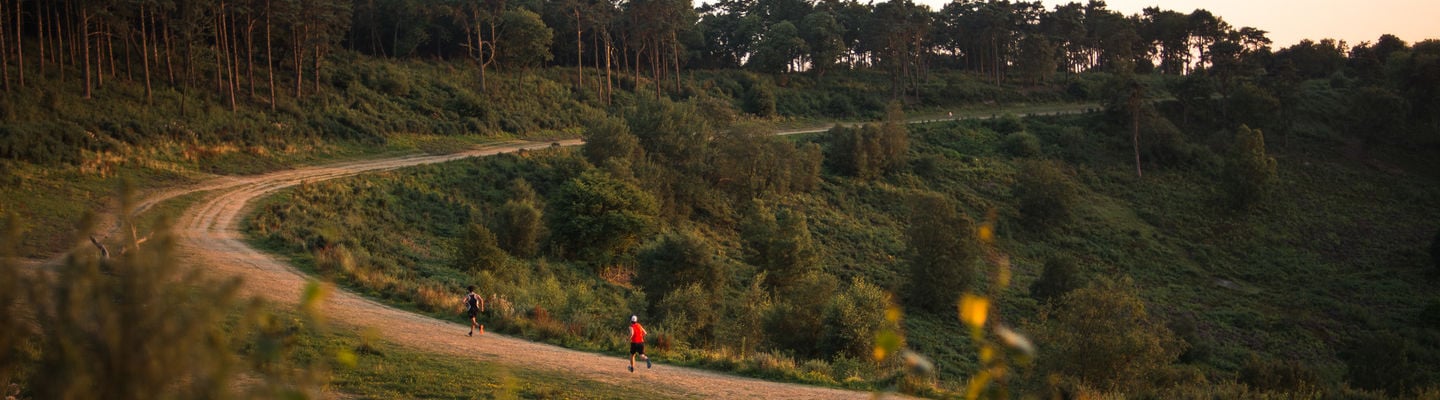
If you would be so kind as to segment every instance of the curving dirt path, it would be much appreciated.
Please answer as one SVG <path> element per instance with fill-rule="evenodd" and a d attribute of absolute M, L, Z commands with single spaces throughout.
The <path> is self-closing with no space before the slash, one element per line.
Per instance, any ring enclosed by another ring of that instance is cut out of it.
<path fill-rule="evenodd" d="M 627 359 L 572 350 L 491 333 L 474 337 L 466 337 L 467 325 L 434 319 L 389 307 L 338 288 L 326 301 L 325 315 L 342 327 L 373 329 L 387 340 L 422 351 L 463 357 L 485 362 L 564 372 L 583 378 L 616 385 L 643 385 L 677 397 L 803 399 L 875 398 L 876 394 L 774 382 L 659 364 L 650 370 L 626 371 Z M 222 276 L 243 276 L 245 292 L 282 304 L 296 304 L 309 277 L 279 259 L 252 248 L 243 242 L 239 226 L 245 211 L 253 200 L 290 186 L 369 172 L 552 146 L 549 142 L 505 144 L 451 155 L 398 157 L 304 168 L 242 178 L 221 178 L 186 189 L 178 189 L 151 196 L 142 203 L 147 205 L 187 193 L 210 191 L 204 200 L 192 206 L 182 214 L 175 229 L 179 239 L 179 254 L 184 261 Z M 565 146 L 581 144 L 579 139 L 557 142 Z"/>

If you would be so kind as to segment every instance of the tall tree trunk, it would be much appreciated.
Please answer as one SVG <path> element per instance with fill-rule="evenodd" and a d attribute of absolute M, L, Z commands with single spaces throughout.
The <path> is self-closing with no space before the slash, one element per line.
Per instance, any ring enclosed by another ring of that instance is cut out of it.
<path fill-rule="evenodd" d="M 150 57 L 148 35 L 149 37 L 146 22 L 146 8 L 142 3 L 140 10 L 140 21 L 142 56 L 144 71 L 147 105 L 153 101 L 153 96 L 150 69 Z"/>
<path fill-rule="evenodd" d="M 401 19 L 397 17 L 394 23 L 394 26 L 392 30 L 392 41 L 391 45 L 392 49 L 391 53 L 395 55 L 396 58 L 401 58 L 399 47 L 400 43 L 398 38 L 400 33 L 401 27 Z"/>
<path fill-rule="evenodd" d="M 54 45 L 53 58 L 57 60 L 58 81 L 63 83 L 65 80 L 65 53 L 63 47 L 65 40 L 63 33 L 60 14 L 59 7 L 52 4 L 51 13 L 53 17 L 51 21 L 52 37 L 52 41 Z M 72 58 L 72 65 L 74 64 Z"/>
<path fill-rule="evenodd" d="M 229 90 L 231 99 L 232 111 L 237 109 L 236 92 L 240 91 L 240 80 L 239 40 L 239 36 L 235 31 L 235 18 L 233 13 L 227 13 L 226 18 L 227 56 L 228 61 L 227 66 L 229 68 L 230 76 L 229 82 L 230 86 Z"/>
<path fill-rule="evenodd" d="M 169 17 L 167 15 L 163 20 L 165 29 L 162 32 L 165 50 L 165 59 L 168 81 L 172 87 L 177 86 L 177 80 L 174 67 L 173 56 L 174 51 L 173 38 Z"/>
<path fill-rule="evenodd" d="M 129 82 L 134 82 L 133 68 L 134 64 L 132 59 L 133 53 L 134 37 L 128 29 L 127 32 L 122 43 L 122 49 L 121 54 L 124 58 L 124 62 L 122 65 L 126 73 L 125 80 Z"/>
<path fill-rule="evenodd" d="M 653 49 L 649 54 L 649 61 L 651 69 L 652 83 L 655 87 L 655 93 L 657 99 L 661 97 L 661 91 L 662 79 L 660 74 L 661 68 L 659 64 L 661 50 L 658 39 L 652 42 Z"/>
<path fill-rule="evenodd" d="M 85 89 L 83 98 L 88 99 L 92 98 L 91 70 L 90 53 L 90 42 L 88 9 L 83 5 L 80 6 L 81 18 L 81 23 L 78 25 L 81 30 L 79 37 L 83 44 L 82 49 L 83 56 Z"/>
<path fill-rule="evenodd" d="M 482 93 L 488 93 L 488 79 L 487 74 L 488 66 L 494 62 L 497 54 L 494 40 L 496 33 L 496 24 L 491 20 L 489 27 L 491 41 L 487 42 L 477 31 L 477 39 L 480 48 L 478 53 L 481 58 L 480 62 L 481 76 L 481 81 Z M 488 44 L 489 50 L 489 56 L 485 50 Z"/>
<path fill-rule="evenodd" d="M 73 23 L 75 16 L 81 14 L 76 12 L 76 5 L 70 1 L 66 1 L 62 19 L 66 22 L 72 22 L 66 32 L 70 40 L 70 45 L 67 52 L 73 65 L 79 66 L 83 63 L 80 58 L 81 45 L 76 44 L 75 41 L 80 40 L 85 38 L 81 31 L 81 24 L 77 23 Z"/>
<path fill-rule="evenodd" d="M 645 43 L 641 43 L 642 46 L 640 50 L 635 52 L 635 56 L 632 75 L 635 81 L 635 85 L 634 89 L 637 93 L 640 89 L 639 86 L 640 80 L 642 77 L 640 70 L 641 59 L 640 58 L 643 52 Z M 626 57 L 628 62 L 629 57 Z"/>
<path fill-rule="evenodd" d="M 47 3 L 36 3 L 35 10 L 35 18 L 37 25 L 36 31 L 37 33 L 39 57 L 39 73 L 42 78 L 46 75 L 47 69 L 46 51 L 47 39 L 45 24 L 45 19 L 46 15 L 44 11 Z"/>
<path fill-rule="evenodd" d="M 593 56 L 594 68 L 598 75 L 601 68 L 601 62 L 602 58 L 599 52 L 603 47 L 600 44 L 600 35 L 603 30 L 592 31 L 592 49 L 597 53 Z M 596 82 L 597 86 L 597 91 L 603 94 L 604 88 L 599 82 Z"/>
<path fill-rule="evenodd" d="M 246 55 L 245 54 L 246 66 L 246 72 L 249 89 L 249 96 L 252 102 L 255 98 L 254 52 L 254 29 L 257 21 L 253 16 L 253 12 L 247 14 L 248 21 L 245 33 Z"/>
<path fill-rule="evenodd" d="M 379 38 L 379 33 L 378 29 L 379 25 L 379 21 L 376 17 L 376 8 L 374 0 L 369 0 L 369 6 L 371 23 L 369 24 L 371 29 L 371 41 L 372 53 L 379 55 L 381 57 L 386 57 L 385 51 L 384 47 Z"/>
<path fill-rule="evenodd" d="M 161 57 L 160 46 L 161 41 L 160 37 L 162 32 L 158 23 L 157 10 L 153 9 L 149 15 L 150 39 L 150 50 L 149 55 L 151 62 L 151 66 L 147 67 L 147 71 L 152 68 L 157 69 L 157 74 Z"/>
<path fill-rule="evenodd" d="M 303 56 L 304 52 L 303 43 L 308 26 L 302 25 L 293 37 L 294 56 L 296 80 L 295 85 L 295 97 L 297 100 L 302 98 L 303 78 Z"/>
<path fill-rule="evenodd" d="M 114 42 L 114 35 L 113 28 L 108 24 L 103 24 L 104 29 L 104 33 L 101 37 L 105 39 L 106 47 L 105 49 L 110 68 L 110 75 L 112 80 L 118 79 L 118 68 L 113 44 Z"/>
<path fill-rule="evenodd" d="M 321 90 L 321 77 L 320 77 L 322 61 L 322 52 L 321 45 L 317 43 L 314 48 L 313 73 L 314 73 L 312 81 L 314 88 L 313 92 L 318 94 Z"/>
<path fill-rule="evenodd" d="M 481 93 L 488 93 L 487 82 L 487 70 L 489 62 L 485 54 L 485 50 L 486 42 L 482 40 L 479 43 L 479 54 L 481 58 L 479 63 L 481 75 Z"/>
<path fill-rule="evenodd" d="M 0 75 L 3 75 L 3 86 L 5 91 L 8 92 L 11 90 L 9 73 L 9 66 L 8 62 L 9 54 L 9 42 L 5 36 L 5 32 L 9 30 L 4 24 L 8 19 L 4 11 L 8 9 L 8 5 L 0 1 L 0 71 L 4 71 Z"/>
<path fill-rule="evenodd" d="M 682 90 L 681 85 L 682 87 L 681 77 L 679 57 L 680 55 L 679 43 L 678 38 L 675 32 L 671 32 L 672 48 L 672 57 L 674 69 L 674 77 L 676 85 L 676 89 L 677 93 Z"/>
<path fill-rule="evenodd" d="M 607 29 L 605 33 L 604 43 L 605 41 L 605 74 L 606 78 L 605 95 L 605 101 L 607 105 L 610 105 L 612 101 L 613 85 L 612 66 L 614 65 L 612 56 L 614 51 L 612 39 Z"/>
<path fill-rule="evenodd" d="M 582 35 L 583 31 L 581 27 L 581 18 L 578 6 L 574 10 L 573 9 L 576 21 L 576 26 L 577 70 L 577 88 L 584 88 L 583 71 L 584 66 L 583 59 Z"/>
<path fill-rule="evenodd" d="M 1140 94 L 1141 88 L 1138 83 L 1133 83 L 1131 95 L 1128 102 L 1129 107 L 1132 114 L 1132 140 L 1136 165 L 1137 177 L 1143 177 L 1138 140 L 1139 136 L 1140 106 L 1141 101 Z"/>
<path fill-rule="evenodd" d="M 215 70 L 215 83 L 216 93 L 224 93 L 226 86 L 223 79 L 224 71 L 227 69 L 223 60 L 223 47 L 224 43 L 223 34 L 223 11 L 216 14 L 215 27 L 213 30 L 214 40 Z M 219 8 L 223 10 L 224 4 L 222 1 Z"/>
<path fill-rule="evenodd" d="M 16 0 L 15 7 L 15 36 L 17 59 L 18 85 L 22 88 L 26 86 L 25 81 L 25 62 L 24 62 L 22 34 L 23 17 L 21 7 L 23 0 Z"/>
<path fill-rule="evenodd" d="M 94 30 L 92 34 L 95 38 L 95 62 L 97 67 L 95 72 L 96 80 L 96 88 L 102 88 L 105 86 L 106 74 L 106 62 L 108 58 L 106 54 L 105 30 L 103 22 L 97 20 Z"/>
<path fill-rule="evenodd" d="M 272 112 L 276 110 L 276 96 L 274 70 L 272 38 L 272 22 L 271 17 L 272 13 L 271 4 L 271 0 L 266 0 L 265 6 L 266 12 L 266 40 L 267 76 L 269 81 L 270 103 L 270 107 Z"/>

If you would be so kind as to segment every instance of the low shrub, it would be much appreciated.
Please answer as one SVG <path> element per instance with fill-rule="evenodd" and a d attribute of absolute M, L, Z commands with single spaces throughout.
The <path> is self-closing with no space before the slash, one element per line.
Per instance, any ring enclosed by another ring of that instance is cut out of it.
<path fill-rule="evenodd" d="M 1347 365 L 1347 377 L 1350 384 L 1358 388 L 1381 391 L 1391 396 L 1397 396 L 1408 393 L 1424 384 L 1414 344 L 1410 340 L 1390 332 L 1372 332 L 1355 339 L 1341 354 Z"/>
<path fill-rule="evenodd" d="M 1430 246 L 1430 250 L 1429 250 L 1434 267 L 1436 268 L 1437 272 L 1440 272 L 1440 230 L 1437 230 L 1435 235 Z"/>
<path fill-rule="evenodd" d="M 1038 156 L 1041 152 L 1041 145 L 1040 140 L 1034 135 L 1023 131 L 1009 134 L 1005 137 L 1004 146 L 1005 150 L 1012 156 L 1021 158 Z"/>
<path fill-rule="evenodd" d="M 1263 359 L 1251 353 L 1241 368 L 1238 374 L 1238 381 L 1254 389 L 1268 391 L 1291 393 L 1304 393 L 1317 391 L 1319 385 L 1323 383 L 1318 373 L 1298 360 L 1279 360 Z"/>
<path fill-rule="evenodd" d="M 1048 258 L 1045 263 L 1041 275 L 1030 287 L 1030 296 L 1043 303 L 1047 303 L 1060 298 L 1066 294 L 1083 286 L 1082 276 L 1073 257 L 1061 255 Z"/>
<path fill-rule="evenodd" d="M 1039 350 L 1044 356 L 1038 358 L 1039 376 L 1055 375 L 1072 378 L 1082 386 L 1107 390 L 1124 390 L 1128 392 L 1149 392 L 1157 387 L 1155 379 L 1168 370 L 1187 345 L 1175 336 L 1163 322 L 1149 313 L 1133 282 L 1128 277 L 1118 281 L 1103 278 L 1084 288 L 1073 291 L 1063 297 L 1058 305 L 1042 311 L 1034 330 L 1036 342 L 1042 344 Z"/>
<path fill-rule="evenodd" d="M 1022 163 L 1016 178 L 1016 186 L 1013 192 L 1023 223 L 1032 229 L 1041 231 L 1065 224 L 1070 220 L 1075 204 L 1079 197 L 1078 190 L 1069 175 L 1060 164 L 1050 161 L 1027 161 Z"/>

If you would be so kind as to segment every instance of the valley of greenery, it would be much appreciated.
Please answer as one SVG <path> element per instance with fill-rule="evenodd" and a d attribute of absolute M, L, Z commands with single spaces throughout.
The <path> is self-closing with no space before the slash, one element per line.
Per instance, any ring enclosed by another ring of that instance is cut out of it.
<path fill-rule="evenodd" d="M 937 11 L 906 1 L 725 0 L 696 8 L 687 1 L 308 1 L 0 0 L 0 215 L 8 215 L 0 256 L 48 257 L 85 242 L 96 226 L 88 210 L 129 211 L 110 200 L 119 181 L 154 192 L 207 179 L 384 155 L 452 152 L 501 141 L 585 138 L 586 145 L 470 159 L 302 185 L 257 204 L 245 227 L 252 243 L 287 257 L 309 273 L 390 304 L 451 320 L 466 284 L 493 298 L 487 329 L 586 350 L 619 354 L 625 317 L 639 314 L 653 331 L 652 352 L 661 361 L 788 381 L 931 396 L 1213 398 L 1440 398 L 1440 184 L 1440 42 L 1383 36 L 1374 42 L 1307 41 L 1273 51 L 1263 29 L 1230 26 L 1217 15 L 1153 9 L 1128 17 L 1096 1 L 1045 8 L 1038 3 L 957 1 Z M 119 398 L 223 396 L 236 370 L 260 379 L 250 397 L 313 395 L 327 382 L 362 397 L 452 396 L 427 386 L 477 379 L 470 375 L 415 372 L 464 362 L 413 355 L 390 344 L 325 331 L 311 309 L 278 312 L 236 297 L 232 284 L 178 274 L 161 221 L 121 218 L 122 223 L 161 227 L 149 246 L 109 260 L 77 255 L 58 268 L 54 288 L 0 261 L 0 327 L 20 327 L 0 340 L 0 390 L 15 381 L 20 398 L 83 398 L 92 384 Z M 556 386 L 550 371 L 478 372 L 488 380 L 521 379 L 524 397 L 621 397 L 632 388 Z M 784 137 L 774 132 L 834 121 L 871 123 Z M 90 330 L 81 316 L 115 312 L 147 323 L 106 319 Z M 77 298 L 115 299 L 115 307 L 77 308 Z M 1087 111 L 1055 116 L 1025 116 L 1040 109 Z M 132 343 L 145 357 L 114 351 Z M 401 367 L 365 369 L 387 358 Z M 491 386 L 478 393 L 514 395 Z"/>

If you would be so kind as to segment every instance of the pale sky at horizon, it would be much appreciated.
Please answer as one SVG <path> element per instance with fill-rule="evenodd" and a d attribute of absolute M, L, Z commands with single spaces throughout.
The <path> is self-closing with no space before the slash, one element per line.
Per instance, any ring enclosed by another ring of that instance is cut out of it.
<path fill-rule="evenodd" d="M 1237 28 L 1247 26 L 1265 30 L 1272 41 L 1272 50 L 1288 47 L 1304 39 L 1318 40 L 1326 38 L 1345 40 L 1351 47 L 1363 41 L 1375 42 L 1382 34 L 1390 33 L 1410 44 L 1426 39 L 1440 39 L 1440 0 L 1374 0 L 1368 1 L 1334 0 L 1106 0 L 1107 8 L 1126 15 L 1137 14 L 1147 7 L 1155 7 L 1189 14 L 1196 9 L 1205 9 Z M 1057 5 L 1076 2 L 1083 4 L 1089 0 L 1041 0 L 1049 11 Z M 950 1 L 944 0 L 912 0 L 938 10 Z"/>

